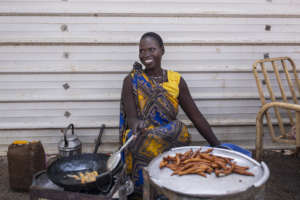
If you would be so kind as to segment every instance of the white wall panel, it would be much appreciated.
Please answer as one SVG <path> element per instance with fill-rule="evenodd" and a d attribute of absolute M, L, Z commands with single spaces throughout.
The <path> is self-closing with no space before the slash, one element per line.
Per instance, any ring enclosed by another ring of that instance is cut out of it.
<path fill-rule="evenodd" d="M 137 43 L 141 35 L 145 32 L 154 30 L 162 35 L 166 43 L 187 43 L 191 44 L 208 43 L 252 43 L 256 44 L 267 43 L 287 43 L 292 44 L 300 42 L 299 29 L 300 31 L 300 23 L 298 18 L 188 18 L 173 18 L 169 17 L 163 18 L 155 17 L 151 18 L 147 17 L 51 17 L 47 16 L 43 17 L 38 16 L 34 17 L 20 17 L 4 16 L 0 18 L 0 43 L 84 43 L 126 43 Z M 271 26 L 269 31 L 266 30 L 266 25 Z"/>
<path fill-rule="evenodd" d="M 0 129 L 13 129 L 56 128 L 61 128 L 66 126 L 70 123 L 73 123 L 80 127 L 86 128 L 99 126 L 103 123 L 105 123 L 107 127 L 116 128 L 118 127 L 119 119 L 119 101 L 104 101 L 100 102 L 54 102 L 16 103 L 0 103 Z M 237 99 L 231 99 L 223 100 L 196 100 L 196 103 L 199 109 L 207 118 L 212 125 L 220 125 L 221 121 L 227 119 L 227 122 L 223 122 L 224 125 L 233 125 L 237 123 L 237 119 L 241 123 L 249 122 L 247 123 L 254 125 L 255 121 L 255 117 L 260 105 L 259 100 Z M 191 124 L 181 109 L 178 116 L 178 117 L 183 120 L 189 125 Z M 70 115 L 65 115 L 67 111 Z"/>
<path fill-rule="evenodd" d="M 0 136 L 1 143 L 0 146 L 0 155 L 6 155 L 8 146 L 11 143 L 17 138 L 32 141 L 37 140 L 41 141 L 45 149 L 48 154 L 54 154 L 58 153 L 57 144 L 62 138 L 62 134 L 61 129 L 31 129 L 27 130 L 21 129 L 23 130 L 2 130 Z M 225 142 L 228 142 L 240 145 L 246 148 L 253 148 L 255 141 L 255 136 L 253 133 L 253 126 L 243 126 L 242 133 L 240 127 L 233 126 L 229 127 L 223 126 L 217 126 L 213 128 L 213 129 L 218 138 Z M 95 141 L 98 135 L 99 131 L 99 127 L 95 128 L 84 129 L 80 128 L 76 128 L 76 123 L 75 126 L 75 133 L 83 144 L 83 152 L 92 152 L 94 147 Z M 119 138 L 119 134 L 118 129 L 105 128 L 102 138 L 102 142 L 99 148 L 99 152 L 111 152 L 116 150 L 118 146 Z M 194 145 L 208 145 L 202 136 L 193 128 L 189 128 L 192 138 Z M 288 145 L 281 144 L 275 144 L 271 142 L 269 134 L 264 135 L 265 146 L 269 148 L 288 147 Z"/>
<path fill-rule="evenodd" d="M 213 0 L 207 1 L 189 0 L 185 1 L 175 0 L 110 0 L 67 0 L 1 0 L 0 5 L 0 155 L 5 154 L 9 143 L 16 139 L 41 140 L 47 153 L 57 153 L 57 143 L 61 136 L 61 129 L 73 122 L 77 128 L 76 132 L 84 144 L 84 151 L 91 152 L 101 123 L 107 124 L 100 151 L 107 152 L 115 150 L 118 145 L 119 102 L 122 80 L 131 69 L 133 62 L 138 59 L 138 40 L 145 31 L 155 31 L 162 35 L 166 45 L 166 53 L 163 60 L 163 68 L 179 71 L 187 82 L 198 107 L 208 120 L 220 140 L 237 144 L 249 148 L 254 148 L 255 134 L 255 119 L 260 103 L 252 71 L 252 65 L 255 60 L 267 57 L 290 56 L 299 66 L 300 62 L 300 2 L 296 0 L 274 0 L 270 1 L 250 0 Z M 181 109 L 178 115 L 190 128 L 194 145 L 207 144 L 194 128 Z M 266 133 L 265 140 L 267 148 L 276 148 Z M 274 75 L 270 74 L 272 81 L 274 81 Z M 68 90 L 62 86 L 67 83 Z"/>
<path fill-rule="evenodd" d="M 1 94 L 0 99 L 1 102 L 18 101 L 95 101 L 105 101 L 112 100 L 117 101 L 120 99 L 122 82 L 126 74 L 4 74 L 0 75 L 0 90 Z M 216 98 L 220 99 L 237 98 L 258 98 L 256 83 L 255 83 L 252 72 L 235 73 L 209 72 L 204 72 L 200 73 L 182 73 L 182 77 L 186 80 L 192 95 L 195 99 L 209 99 Z M 276 82 L 275 74 L 270 74 L 269 78 L 271 82 Z M 274 91 L 279 94 L 279 87 L 273 87 Z M 282 85 L 287 89 L 288 85 L 285 80 Z M 67 83 L 68 88 L 64 88 Z"/>
<path fill-rule="evenodd" d="M 79 46 L 0 46 L 0 59 L 1 67 L 0 74 L 7 73 L 102 73 L 128 73 L 132 68 L 133 61 L 138 60 L 138 46 L 135 45 L 131 46 L 109 46 L 105 45 L 101 46 Z M 166 45 L 166 52 L 163 59 L 163 67 L 181 72 L 205 72 L 209 71 L 222 72 L 248 72 L 252 71 L 252 65 L 255 60 L 264 58 L 264 55 L 268 53 L 269 57 L 287 56 L 292 57 L 296 64 L 300 65 L 300 46 L 247 46 L 226 46 L 222 45 L 207 46 L 203 45 L 197 46 L 186 45 L 182 46 L 172 46 Z"/>
<path fill-rule="evenodd" d="M 148 14 L 149 16 L 158 15 L 162 16 L 167 15 L 179 16 L 192 15 L 239 15 L 264 15 L 262 16 L 275 15 L 285 16 L 294 15 L 299 15 L 300 11 L 298 0 L 289 1 L 281 0 L 271 1 L 247 0 L 243 1 L 233 0 L 229 1 L 223 0 L 201 1 L 180 1 L 176 0 L 158 1 L 160 0 L 152 1 L 148 0 L 138 1 L 114 1 L 101 0 L 87 1 L 82 0 L 78 1 L 68 0 L 70 1 L 52 0 L 54 1 L 37 0 L 33 1 L 29 0 L 17 0 L 19 1 L 11 0 L 4 0 L 0 2 L 0 12 L 5 13 L 25 13 L 29 14 L 36 13 L 45 14 L 49 13 L 60 14 L 88 14 L 92 15 L 96 14 L 101 15 L 119 15 L 123 14 L 132 15 L 143 15 Z"/>

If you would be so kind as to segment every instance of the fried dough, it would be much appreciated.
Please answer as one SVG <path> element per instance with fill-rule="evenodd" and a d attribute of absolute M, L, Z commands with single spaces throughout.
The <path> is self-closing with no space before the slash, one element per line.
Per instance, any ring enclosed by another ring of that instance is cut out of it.
<path fill-rule="evenodd" d="M 91 172 L 84 172 L 86 173 L 79 172 L 78 175 L 72 174 L 68 174 L 67 177 L 70 177 L 80 181 L 82 184 L 90 182 L 92 182 L 96 181 L 96 177 L 99 175 L 97 171 L 93 171 Z"/>
<path fill-rule="evenodd" d="M 184 153 L 178 153 L 174 156 L 169 155 L 163 158 L 159 166 L 161 169 L 165 167 L 169 168 L 174 172 L 170 175 L 178 175 L 180 176 L 190 174 L 197 174 L 206 177 L 206 173 L 208 174 L 215 173 L 216 177 L 226 176 L 233 173 L 249 176 L 254 176 L 254 174 L 248 171 L 249 167 L 247 166 L 240 166 L 236 164 L 232 158 L 224 157 L 220 156 L 216 156 L 210 153 L 214 150 L 210 148 L 203 152 L 199 149 L 194 152 L 192 149 Z"/>

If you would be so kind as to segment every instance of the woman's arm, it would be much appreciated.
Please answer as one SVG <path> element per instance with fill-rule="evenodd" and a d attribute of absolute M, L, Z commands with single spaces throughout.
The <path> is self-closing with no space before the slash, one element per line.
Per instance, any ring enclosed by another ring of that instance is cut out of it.
<path fill-rule="evenodd" d="M 145 126 L 143 121 L 138 119 L 138 117 L 136 107 L 136 102 L 133 94 L 133 90 L 130 76 L 128 75 L 124 80 L 123 82 L 122 95 L 121 95 L 123 100 L 124 106 L 124 110 L 126 115 L 127 121 L 129 128 L 133 130 L 134 134 Z"/>
<path fill-rule="evenodd" d="M 220 143 L 213 132 L 209 124 L 205 118 L 201 113 L 197 107 L 193 99 L 192 98 L 187 85 L 184 79 L 181 77 L 180 83 L 179 86 L 179 103 L 182 108 L 188 117 L 193 123 L 194 125 L 201 134 L 208 142 L 211 146 L 216 146 L 220 145 Z"/>

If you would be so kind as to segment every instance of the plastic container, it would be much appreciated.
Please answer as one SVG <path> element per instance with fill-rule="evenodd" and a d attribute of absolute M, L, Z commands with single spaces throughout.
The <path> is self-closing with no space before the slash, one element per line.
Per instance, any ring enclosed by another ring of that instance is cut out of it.
<path fill-rule="evenodd" d="M 32 182 L 33 176 L 35 173 L 46 168 L 45 153 L 44 149 L 40 141 L 29 142 L 25 141 L 16 141 L 10 145 L 9 145 L 7 154 L 8 164 L 8 168 L 10 188 L 17 191 L 29 191 Z"/>

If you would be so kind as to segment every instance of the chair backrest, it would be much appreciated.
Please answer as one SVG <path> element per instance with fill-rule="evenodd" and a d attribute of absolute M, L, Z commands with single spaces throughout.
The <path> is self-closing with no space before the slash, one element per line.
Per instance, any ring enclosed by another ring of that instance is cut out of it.
<path fill-rule="evenodd" d="M 292 103 L 288 101 L 291 97 L 293 104 L 298 104 L 297 94 L 300 94 L 300 84 L 295 64 L 291 58 L 287 57 L 279 57 L 277 58 L 270 58 L 266 59 L 258 60 L 253 64 L 253 72 L 255 77 L 259 95 L 262 105 L 264 105 L 269 102 L 278 102 L 282 101 L 288 103 Z M 273 128 L 270 113 L 266 113 L 267 122 L 272 138 L 276 140 L 283 137 L 286 137 L 287 133 L 285 130 L 281 112 L 279 112 L 278 108 L 274 108 L 274 113 L 276 117 L 281 135 L 279 137 L 275 135 L 274 126 Z M 287 109 L 287 117 L 291 126 L 295 124 L 293 115 L 291 111 Z"/>

